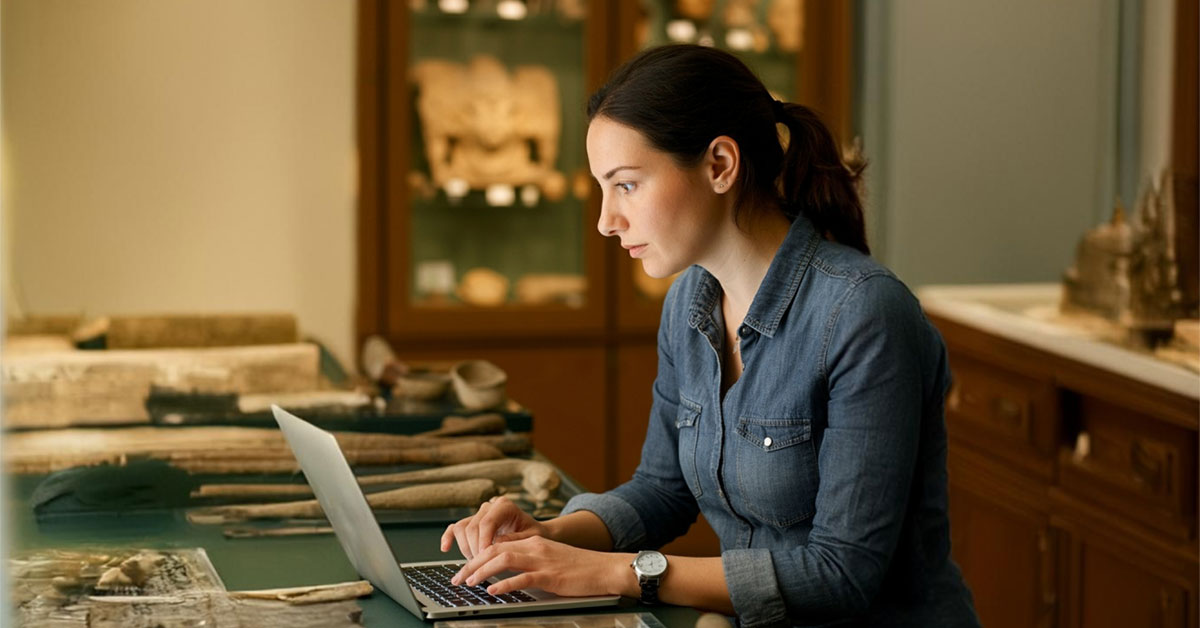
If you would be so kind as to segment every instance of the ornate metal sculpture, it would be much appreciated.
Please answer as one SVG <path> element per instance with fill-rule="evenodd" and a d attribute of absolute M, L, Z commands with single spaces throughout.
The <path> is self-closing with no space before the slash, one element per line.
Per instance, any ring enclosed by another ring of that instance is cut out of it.
<path fill-rule="evenodd" d="M 1184 302 L 1180 288 L 1175 238 L 1173 181 L 1169 172 L 1164 172 L 1158 185 L 1148 184 L 1132 221 L 1126 218 L 1124 209 L 1118 201 L 1110 221 L 1087 232 L 1078 246 L 1075 263 L 1064 273 L 1063 312 L 1082 311 L 1100 315 L 1151 341 L 1169 337 L 1175 320 L 1195 316 L 1195 307 Z"/>

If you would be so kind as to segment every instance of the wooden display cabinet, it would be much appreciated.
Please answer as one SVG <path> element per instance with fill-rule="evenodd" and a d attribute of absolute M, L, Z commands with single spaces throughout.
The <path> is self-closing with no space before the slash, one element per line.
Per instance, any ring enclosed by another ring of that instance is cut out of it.
<path fill-rule="evenodd" d="M 988 333 L 963 322 L 930 315 L 946 339 L 955 383 L 947 401 L 948 456 L 952 552 L 971 588 L 982 625 L 996 627 L 1197 626 L 1197 445 L 1200 405 L 1195 399 Z"/>
<path fill-rule="evenodd" d="M 535 446 L 591 490 L 604 490 L 629 479 L 638 461 L 651 403 L 651 389 L 657 365 L 655 346 L 662 294 L 638 289 L 640 268 L 615 241 L 607 241 L 594 229 L 599 216 L 599 192 L 586 167 L 584 101 L 619 63 L 645 45 L 664 42 L 663 36 L 640 40 L 637 34 L 647 15 L 670 13 L 672 1 L 627 0 L 529 3 L 524 22 L 495 16 L 496 0 L 472 0 L 462 15 L 440 15 L 442 4 L 435 1 L 358 0 L 358 132 L 360 171 L 357 338 L 380 333 L 391 341 L 402 359 L 415 361 L 483 358 L 495 362 L 509 373 L 509 394 L 533 412 Z M 558 206 L 488 207 L 476 191 L 454 206 L 440 189 L 431 196 L 421 177 L 429 175 L 415 104 L 417 88 L 409 78 L 412 65 L 429 56 L 464 61 L 479 52 L 493 55 L 508 67 L 532 63 L 547 66 L 558 78 L 563 115 L 558 160 L 570 187 L 577 173 L 587 178 Z M 806 102 L 823 112 L 843 138 L 850 135 L 851 2 L 804 3 L 804 52 L 785 55 L 752 55 L 745 60 L 766 77 L 788 77 L 785 98 Z M 586 281 L 586 291 L 571 304 L 521 304 L 511 297 L 496 307 L 467 306 L 454 298 L 428 299 L 416 285 L 423 256 L 442 256 L 453 262 L 456 281 L 472 265 L 492 265 L 515 282 L 526 270 L 577 273 Z M 670 550 L 714 555 L 720 550 L 710 529 L 693 533 Z M 526 267 L 526 255 L 553 262 L 538 268 Z M 583 11 L 577 17 L 564 17 L 559 8 Z M 718 0 L 713 11 L 723 11 L 731 1 Z M 562 249 L 547 253 L 547 242 Z"/>

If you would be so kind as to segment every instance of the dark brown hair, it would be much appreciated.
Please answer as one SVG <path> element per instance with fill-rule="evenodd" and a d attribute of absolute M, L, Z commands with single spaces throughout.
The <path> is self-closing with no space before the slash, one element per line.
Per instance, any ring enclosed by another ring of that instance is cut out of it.
<path fill-rule="evenodd" d="M 800 104 L 777 102 L 751 70 L 733 55 L 713 48 L 693 45 L 668 45 L 643 51 L 616 70 L 607 83 L 590 97 L 587 109 L 588 121 L 600 115 L 641 132 L 653 147 L 669 154 L 684 168 L 699 164 L 713 139 L 724 134 L 739 143 L 742 162 L 739 177 L 741 188 L 735 212 L 748 202 L 754 205 L 777 205 L 791 220 L 803 213 L 820 233 L 869 255 L 858 183 L 864 164 L 845 165 L 832 134 L 814 111 Z M 776 122 L 788 127 L 787 149 L 785 154 Z"/>

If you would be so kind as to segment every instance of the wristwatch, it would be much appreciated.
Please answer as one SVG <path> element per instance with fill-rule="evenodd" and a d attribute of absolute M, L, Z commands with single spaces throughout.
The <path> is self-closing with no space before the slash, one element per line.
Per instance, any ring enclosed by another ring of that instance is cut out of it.
<path fill-rule="evenodd" d="M 641 602 L 650 605 L 658 603 L 658 592 L 661 581 L 668 567 L 667 559 L 663 554 L 657 551 L 642 551 L 637 554 L 632 563 L 641 591 Z"/>

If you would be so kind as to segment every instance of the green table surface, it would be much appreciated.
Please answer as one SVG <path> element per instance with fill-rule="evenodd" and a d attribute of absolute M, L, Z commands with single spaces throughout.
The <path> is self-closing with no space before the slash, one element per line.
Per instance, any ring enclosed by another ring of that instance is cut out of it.
<path fill-rule="evenodd" d="M 228 590 L 248 590 L 333 583 L 360 579 L 332 534 L 285 537 L 226 539 L 222 533 L 224 526 L 191 524 L 182 509 L 145 511 L 135 513 L 59 515 L 51 521 L 37 522 L 28 499 L 42 476 L 10 476 L 5 488 L 4 521 L 10 554 L 24 550 L 48 548 L 140 548 L 161 549 L 199 547 L 204 548 Z M 395 557 L 404 562 L 461 557 L 440 552 L 437 545 L 445 524 L 433 523 L 386 524 L 383 529 Z M 366 626 L 419 626 L 431 624 L 414 616 L 379 590 L 369 596 L 358 600 L 364 611 L 363 622 Z M 612 612 L 651 612 L 668 627 L 693 627 L 699 614 L 692 609 L 666 606 L 645 607 L 625 598 L 619 607 L 557 611 L 561 614 L 590 614 Z"/>

